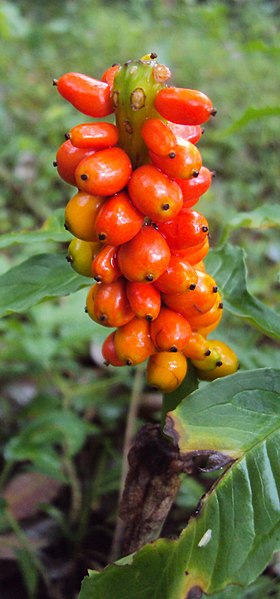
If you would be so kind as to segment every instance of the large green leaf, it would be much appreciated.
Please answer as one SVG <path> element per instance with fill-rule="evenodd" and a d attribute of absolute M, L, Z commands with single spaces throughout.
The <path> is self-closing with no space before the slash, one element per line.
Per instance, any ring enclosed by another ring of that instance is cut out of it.
<path fill-rule="evenodd" d="M 234 460 L 204 497 L 188 525 L 177 540 L 160 539 L 153 543 L 145 545 L 141 550 L 109 566 L 101 573 L 94 572 L 84 579 L 79 599 L 131 599 L 187 599 L 191 590 L 197 587 L 207 594 L 217 593 L 230 584 L 247 585 L 257 578 L 271 558 L 273 552 L 280 549 L 280 508 L 279 503 L 280 481 L 279 454 L 280 428 L 280 370 L 260 369 L 233 375 L 214 382 L 194 392 L 179 405 L 174 412 L 170 412 L 167 421 L 167 432 L 172 435 L 178 443 L 182 456 L 191 461 L 196 454 L 204 454 L 221 466 L 229 459 Z"/>
<path fill-rule="evenodd" d="M 247 271 L 245 261 L 245 253 L 241 248 L 233 246 L 229 244 L 226 244 L 221 247 L 213 250 L 208 254 L 206 262 L 208 270 L 217 282 L 222 293 L 224 305 L 227 310 L 236 316 L 245 320 L 268 336 L 276 340 L 280 340 L 280 315 L 250 294 L 247 288 Z"/>
<path fill-rule="evenodd" d="M 72 293 L 89 284 L 90 280 L 74 272 L 70 265 L 66 262 L 64 254 L 56 253 L 58 254 L 39 254 L 30 258 L 6 272 L 0 278 L 0 316 L 13 312 L 23 312 L 41 301 L 49 298 L 63 296 Z"/>

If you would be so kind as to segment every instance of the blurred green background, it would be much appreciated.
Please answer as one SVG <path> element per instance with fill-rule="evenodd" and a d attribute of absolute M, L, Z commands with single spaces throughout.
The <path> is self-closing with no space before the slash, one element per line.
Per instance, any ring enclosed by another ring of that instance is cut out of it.
<path fill-rule="evenodd" d="M 201 90 L 211 98 L 218 111 L 217 117 L 206 124 L 205 133 L 199 144 L 205 166 L 217 172 L 212 186 L 197 207 L 209 219 L 213 247 L 227 239 L 243 247 L 247 254 L 249 289 L 269 306 L 279 308 L 279 193 L 280 189 L 279 166 L 280 113 L 279 102 L 279 6 L 276 0 L 237 0 L 232 2 L 187 0 L 102 2 L 97 0 L 64 1 L 13 0 L 0 2 L 0 125 L 1 129 L 0 164 L 0 230 L 3 240 L 13 231 L 38 229 L 52 215 L 60 217 L 74 190 L 60 179 L 52 164 L 58 147 L 64 140 L 64 133 L 76 124 L 87 120 L 61 98 L 52 86 L 52 79 L 68 71 L 77 71 L 98 78 L 108 66 L 155 51 L 160 61 L 172 69 L 172 84 Z M 110 503 L 108 497 L 118 489 L 121 459 L 116 450 L 121 450 L 125 418 L 133 377 L 126 368 L 116 372 L 102 367 L 100 344 L 108 332 L 90 321 L 83 311 L 86 289 L 67 298 L 39 304 L 23 315 L 10 315 L 0 322 L 1 426 L 0 441 L 3 472 L 1 481 L 4 486 L 13 472 L 26 468 L 43 473 L 69 484 L 73 493 L 77 484 L 83 489 L 87 475 L 78 454 L 89 437 L 96 456 L 90 472 L 99 477 L 98 489 L 90 502 L 100 507 L 101 498 L 107 498 L 106 525 L 110 530 L 116 498 Z M 276 344 L 229 315 L 225 315 L 217 334 L 239 353 L 242 368 L 279 365 Z M 67 243 L 40 242 L 6 243 L 0 258 L 0 274 L 30 256 L 47 251 L 66 252 Z M 147 397 L 142 417 L 157 417 L 157 400 L 152 399 L 147 409 Z M 61 412 L 70 414 L 67 426 L 59 425 L 56 438 L 51 431 Z M 248 226 L 235 226 L 241 212 L 251 213 Z M 177 505 L 187 505 L 196 501 L 187 489 Z M 87 515 L 75 538 L 84 541 Z M 94 430 L 87 426 L 93 417 L 95 421 Z M 73 437 L 80 439 L 74 447 L 71 441 Z M 79 509 L 86 509 L 80 496 Z M 76 468 L 76 475 L 71 476 L 71 467 Z"/>

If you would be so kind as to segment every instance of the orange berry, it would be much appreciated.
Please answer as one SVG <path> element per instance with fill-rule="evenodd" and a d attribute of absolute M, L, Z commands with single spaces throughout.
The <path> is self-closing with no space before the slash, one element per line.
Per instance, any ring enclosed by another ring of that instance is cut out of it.
<path fill-rule="evenodd" d="M 111 283 L 117 280 L 121 275 L 118 265 L 117 258 L 117 248 L 114 246 L 108 245 L 102 247 L 94 258 L 91 264 L 91 276 L 93 276 L 97 282 L 107 283 Z"/>
<path fill-rule="evenodd" d="M 152 340 L 156 348 L 160 351 L 169 351 L 174 352 L 183 350 L 191 334 L 191 328 L 187 320 L 182 315 L 167 308 L 162 307 L 158 316 L 155 320 L 151 322 L 150 331 Z"/>
<path fill-rule="evenodd" d="M 94 122 L 92 123 L 86 123 L 78 125 L 72 128 L 67 135 L 74 146 L 78 148 L 90 148 L 95 150 L 99 150 L 114 146 L 118 143 L 118 128 L 113 124 L 105 122 Z"/>
<path fill-rule="evenodd" d="M 147 384 L 165 393 L 173 392 L 183 381 L 187 373 L 187 361 L 181 352 L 172 353 L 163 351 L 158 353 L 152 354 L 149 359 L 147 365 Z"/>
<path fill-rule="evenodd" d="M 221 294 L 217 292 L 216 295 L 216 300 L 212 308 L 205 312 L 204 313 L 198 312 L 194 315 L 189 315 L 189 321 L 194 332 L 195 331 L 200 330 L 204 327 L 207 327 L 215 323 L 217 327 L 217 325 L 220 321 L 222 317 L 222 312 L 223 306 Z"/>
<path fill-rule="evenodd" d="M 77 185 L 75 177 L 75 171 L 80 162 L 85 158 L 89 157 L 94 155 L 95 150 L 91 149 L 83 149 L 74 147 L 69 139 L 60 146 L 57 152 L 56 156 L 56 160 L 54 163 L 61 178 L 66 182 L 76 187 Z"/>
<path fill-rule="evenodd" d="M 163 236 L 152 226 L 143 226 L 134 238 L 120 247 L 118 254 L 118 261 L 121 272 L 129 281 L 146 282 L 152 282 L 158 278 L 167 268 L 170 258 L 170 250 Z"/>
<path fill-rule="evenodd" d="M 130 160 L 126 153 L 121 148 L 115 147 L 111 147 L 97 152 L 90 158 L 82 160 L 75 171 L 76 184 L 82 190 L 88 193 L 96 195 L 107 196 L 113 195 L 123 189 L 126 185 L 131 175 L 132 167 Z"/>
<path fill-rule="evenodd" d="M 120 360 L 119 359 L 116 353 L 114 341 L 115 335 L 115 331 L 111 332 L 104 341 L 102 347 L 102 354 L 107 365 L 111 365 L 116 367 L 120 367 L 125 365 L 125 363 Z"/>
<path fill-rule="evenodd" d="M 136 169 L 133 173 L 128 185 L 129 194 L 133 203 L 139 211 L 150 218 L 159 222 L 168 221 L 174 218 L 179 212 L 183 205 L 183 198 L 181 190 L 177 184 L 169 179 L 154 166 L 147 164 Z"/>
<path fill-rule="evenodd" d="M 163 294 L 162 299 L 167 306 L 173 310 L 177 311 L 189 320 L 192 317 L 208 312 L 215 304 L 217 297 L 217 288 L 215 280 L 208 274 L 203 272 L 198 272 L 198 280 L 194 290 L 189 290 L 182 294 Z"/>
<path fill-rule="evenodd" d="M 178 293 L 182 293 L 195 286 L 198 278 L 196 271 L 185 259 L 175 255 L 172 255 L 167 268 L 163 274 L 155 281 L 156 288 L 163 293 L 171 294 Z"/>
<path fill-rule="evenodd" d="M 210 355 L 209 342 L 204 336 L 196 332 L 192 332 L 191 336 L 190 336 L 186 345 L 183 350 L 183 354 L 188 358 L 195 360 L 199 360 L 204 358 L 208 355 Z"/>
<path fill-rule="evenodd" d="M 149 329 L 149 324 L 147 320 L 142 318 L 134 317 L 131 321 L 117 329 L 114 340 L 116 353 L 119 359 L 129 365 L 133 365 L 138 364 L 146 360 L 155 350 L 151 340 Z"/>
<path fill-rule="evenodd" d="M 126 295 L 125 282 L 122 278 L 116 281 L 111 283 L 106 283 L 96 284 L 93 288 L 93 295 L 94 305 L 92 311 L 88 310 L 90 316 L 95 320 L 104 326 L 113 327 L 118 327 L 125 324 L 135 316 L 131 309 Z"/>
<path fill-rule="evenodd" d="M 167 156 L 176 144 L 176 137 L 170 128 L 164 122 L 157 118 L 150 118 L 145 121 L 141 131 L 141 134 L 144 140 L 147 147 L 158 155 L 161 156 Z"/>
<path fill-rule="evenodd" d="M 136 209 L 130 201 L 128 194 L 126 192 L 122 191 L 106 200 L 99 212 L 95 223 L 96 233 L 99 240 L 103 243 L 117 246 L 125 243 L 134 237 L 142 227 L 143 221 L 143 216 Z"/>
<path fill-rule="evenodd" d="M 169 153 L 167 157 L 159 156 L 154 152 L 150 150 L 149 154 L 153 164 L 169 177 L 174 178 L 188 179 L 197 175 L 199 172 L 202 165 L 202 158 L 197 146 L 186 140 L 180 140 Z"/>
<path fill-rule="evenodd" d="M 145 283 L 128 281 L 126 287 L 126 291 L 129 302 L 132 309 L 137 317 L 145 318 L 150 321 L 155 319 L 158 315 L 160 310 L 161 304 L 161 297 L 159 292 L 152 283 L 148 285 Z"/>
<path fill-rule="evenodd" d="M 80 191 L 75 194 L 68 202 L 65 209 L 65 226 L 74 236 L 85 241 L 96 241 L 98 240 L 95 228 L 95 223 L 97 215 L 103 201 L 103 197 L 88 194 Z"/>

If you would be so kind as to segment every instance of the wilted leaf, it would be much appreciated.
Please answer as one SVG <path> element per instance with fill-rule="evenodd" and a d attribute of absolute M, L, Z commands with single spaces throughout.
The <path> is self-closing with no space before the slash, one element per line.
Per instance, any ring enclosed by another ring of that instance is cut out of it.
<path fill-rule="evenodd" d="M 14 476 L 6 486 L 2 494 L 8 505 L 8 509 L 17 520 L 28 518 L 36 514 L 40 508 L 40 503 L 44 502 L 45 503 L 52 501 L 56 496 L 61 486 L 61 482 L 37 472 L 28 472 Z"/>

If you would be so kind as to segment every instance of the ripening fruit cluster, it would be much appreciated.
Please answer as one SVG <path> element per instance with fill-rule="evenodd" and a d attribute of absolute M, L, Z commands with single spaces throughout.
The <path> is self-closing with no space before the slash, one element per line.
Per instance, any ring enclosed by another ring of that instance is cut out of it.
<path fill-rule="evenodd" d="M 216 112 L 209 98 L 199 91 L 167 86 L 170 70 L 157 62 L 155 53 L 141 59 L 110 67 L 99 80 L 77 73 L 68 73 L 53 81 L 60 94 L 86 116 L 102 119 L 115 112 L 115 123 L 90 121 L 75 126 L 66 135 L 66 140 L 58 150 L 55 164 L 62 179 L 77 188 L 65 209 L 65 227 L 74 235 L 68 249 L 68 259 L 76 272 L 96 280 L 87 293 L 86 310 L 90 318 L 104 326 L 113 328 L 105 340 L 102 350 L 105 362 L 115 366 L 134 365 L 147 361 L 147 383 L 167 393 L 180 386 L 187 373 L 187 358 L 192 361 L 200 378 L 210 380 L 235 372 L 238 366 L 237 358 L 233 351 L 219 340 L 208 340 L 207 335 L 218 326 L 222 316 L 223 302 L 215 280 L 206 272 L 203 260 L 209 251 L 208 222 L 194 207 L 210 186 L 213 174 L 203 163 L 197 144 L 203 132 L 202 125 Z"/>

